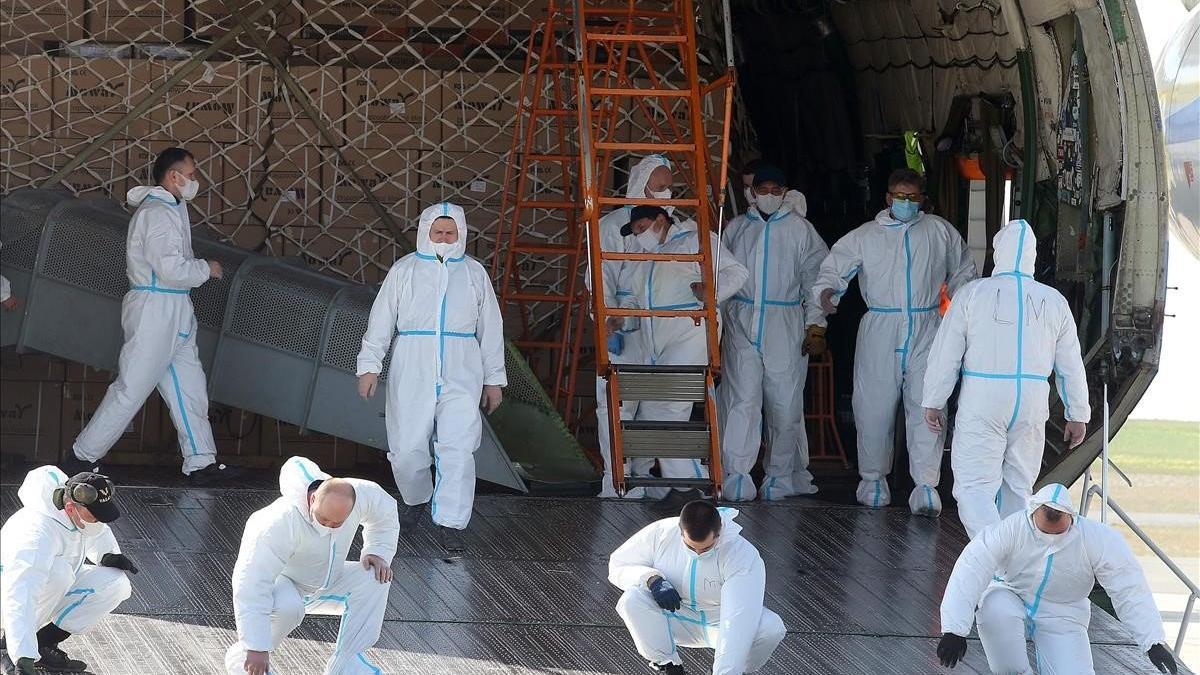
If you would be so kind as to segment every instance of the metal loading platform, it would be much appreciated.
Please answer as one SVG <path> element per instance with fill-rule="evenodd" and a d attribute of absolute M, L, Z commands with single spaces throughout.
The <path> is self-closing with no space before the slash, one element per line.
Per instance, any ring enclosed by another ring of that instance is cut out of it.
<path fill-rule="evenodd" d="M 402 532 L 394 565 L 395 575 L 381 639 L 367 655 L 385 673 L 447 675 L 630 674 L 648 672 L 614 609 L 619 592 L 607 582 L 607 555 L 646 523 L 671 514 L 647 504 L 610 500 L 491 496 L 477 499 L 463 559 L 445 559 L 433 532 L 423 528 Z M 937 520 L 911 517 L 904 509 L 871 510 L 803 498 L 779 503 L 739 506 L 743 534 L 759 548 L 767 567 L 766 605 L 781 616 L 789 632 L 762 675 L 988 673 L 979 640 L 972 638 L 966 661 L 950 672 L 937 665 L 938 605 L 950 568 L 967 539 L 952 512 Z M 192 675 L 222 673 L 224 651 L 235 639 L 229 581 L 246 517 L 278 496 L 273 475 L 252 479 L 253 488 L 206 490 L 180 488 L 174 475 L 118 476 L 121 519 L 114 524 L 116 537 L 142 570 L 133 578 L 134 596 L 89 633 L 70 638 L 62 646 L 100 675 L 153 674 Z M 338 625 L 336 618 L 308 617 L 272 657 L 272 672 L 291 675 L 318 673 L 332 651 Z M 1093 607 L 1090 631 L 1097 673 L 1157 673 L 1117 621 Z M 7 518 L 17 508 L 16 487 L 24 472 L 16 467 L 5 471 L 0 496 L 0 517 Z M 711 650 L 681 650 L 689 674 L 711 673 Z"/>

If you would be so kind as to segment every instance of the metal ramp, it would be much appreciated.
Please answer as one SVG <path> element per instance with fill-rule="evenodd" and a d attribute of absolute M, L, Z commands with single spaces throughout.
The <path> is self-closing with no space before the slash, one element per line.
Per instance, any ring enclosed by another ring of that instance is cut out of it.
<path fill-rule="evenodd" d="M 262 256 L 198 236 L 192 241 L 197 257 L 220 259 L 226 272 L 222 280 L 210 281 L 191 293 L 199 327 L 198 346 L 208 374 L 211 400 L 386 451 L 383 395 L 365 403 L 355 395 L 355 359 L 376 289 L 321 275 L 287 259 Z M 76 199 L 65 193 L 40 189 L 22 189 L 0 199 L 0 261 L 23 305 L 17 317 L 6 313 L 0 329 L 0 345 L 16 345 L 18 351 L 34 350 L 106 370 L 115 370 L 123 336 L 120 321 L 121 301 L 128 288 L 125 272 L 125 242 L 129 214 L 111 201 Z M 491 419 L 484 417 L 484 438 L 476 457 L 478 478 L 524 492 L 527 479 L 548 483 L 593 481 L 596 475 L 578 445 L 552 410 L 526 391 L 537 385 L 530 372 L 514 365 L 510 349 L 509 368 L 512 395 Z M 523 428 L 512 431 L 507 444 L 519 448 L 515 464 L 490 422 L 522 416 Z"/>

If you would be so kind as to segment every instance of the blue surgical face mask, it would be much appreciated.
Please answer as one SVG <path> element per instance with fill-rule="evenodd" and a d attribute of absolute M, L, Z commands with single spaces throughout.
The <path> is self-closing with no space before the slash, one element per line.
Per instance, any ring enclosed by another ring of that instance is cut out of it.
<path fill-rule="evenodd" d="M 917 202 L 903 199 L 896 199 L 894 198 L 890 207 L 891 213 L 898 221 L 907 223 L 915 219 L 918 213 L 919 205 Z"/>

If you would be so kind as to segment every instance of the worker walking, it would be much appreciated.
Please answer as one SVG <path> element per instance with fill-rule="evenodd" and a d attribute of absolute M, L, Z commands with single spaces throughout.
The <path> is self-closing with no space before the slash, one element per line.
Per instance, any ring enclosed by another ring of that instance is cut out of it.
<path fill-rule="evenodd" d="M 1033 279 L 1037 239 L 1025 220 L 1013 220 L 993 237 L 995 268 L 990 277 L 971 282 L 960 288 L 931 345 L 921 401 L 930 430 L 940 435 L 944 426 L 944 406 L 962 375 L 951 458 L 959 517 L 971 538 L 1001 518 L 1024 509 L 1042 465 L 1048 409 L 1049 377 L 1052 372 L 1067 415 L 1064 439 L 1072 449 L 1083 440 L 1091 413 L 1085 372 L 1076 327 L 1069 304 L 1058 291 Z"/>
<path fill-rule="evenodd" d="M 93 468 L 119 439 L 156 386 L 171 412 L 183 458 L 183 472 L 194 486 L 229 480 L 241 472 L 216 463 L 216 450 L 210 423 L 206 380 L 197 351 L 197 323 L 189 291 L 222 274 L 221 263 L 194 258 L 187 205 L 199 191 L 194 156 L 184 148 L 172 147 L 160 152 L 152 167 L 154 186 L 137 186 L 128 191 L 127 202 L 137 208 L 129 223 L 126 254 L 129 289 L 122 302 L 124 341 L 119 357 L 117 378 L 109 387 L 95 413 L 73 443 L 73 454 L 63 465 L 72 472 Z"/>
<path fill-rule="evenodd" d="M 644 157 L 631 167 L 625 195 L 628 199 L 670 199 L 673 181 L 672 166 L 667 158 L 657 154 Z M 596 411 L 599 448 L 604 468 L 599 498 L 617 497 L 613 480 L 611 437 L 607 391 L 607 379 L 598 375 L 596 379 Z M 639 318 L 627 318 L 608 338 L 608 359 L 611 364 L 641 364 L 644 353 Z M 613 210 L 599 220 L 601 250 L 611 253 L 625 253 L 637 247 L 633 237 L 622 235 L 621 230 L 629 221 L 633 207 L 626 205 Z M 618 283 L 623 271 L 644 263 L 629 261 L 611 260 L 602 262 L 603 295 L 605 306 L 612 308 L 620 306 Z M 633 475 L 648 476 L 655 461 L 651 458 L 636 458 L 628 461 Z M 622 420 L 632 420 L 636 414 L 639 401 L 622 401 L 620 416 Z M 646 497 L 646 488 L 636 487 L 626 491 L 625 498 Z M 590 265 L 584 277 L 586 289 L 592 292 L 592 275 Z"/>
<path fill-rule="evenodd" d="M 707 501 L 699 500 L 686 503 L 679 516 L 663 519 L 646 526 L 612 553 L 609 563 L 609 581 L 623 592 L 616 608 L 631 635 L 638 651 L 656 672 L 678 675 L 685 674 L 677 647 L 715 648 L 713 675 L 739 675 L 760 670 L 787 633 L 779 616 L 763 606 L 765 587 L 765 565 L 755 546 L 740 535 L 741 527 L 735 521 L 739 511 L 729 508 L 717 508 Z"/>
<path fill-rule="evenodd" d="M 1077 516 L 1066 487 L 1050 483 L 1037 492 L 1024 509 L 981 531 L 963 550 L 953 568 L 941 605 L 942 638 L 936 650 L 942 665 L 953 668 L 968 651 L 967 637 L 974 622 L 992 673 L 1068 673 L 1082 675 L 1095 673 L 1087 631 L 1091 612 L 1090 593 L 1097 582 L 1105 589 L 1122 624 L 1135 636 L 1138 646 L 1161 672 L 1176 673 L 1176 663 L 1166 644 L 1162 621 L 1140 565 L 1120 533 L 1104 524 Z M 1036 652 L 1036 669 L 1028 662 L 1026 638 L 1033 640 Z"/>
<path fill-rule="evenodd" d="M 621 307 L 652 310 L 702 310 L 706 295 L 699 262 L 655 262 L 623 268 L 618 287 Z M 705 322 L 686 317 L 652 318 L 642 320 L 643 363 L 649 365 L 706 365 L 709 361 L 707 336 Z M 631 209 L 629 222 L 620 230 L 623 236 L 635 236 L 640 251 L 663 254 L 697 254 L 701 248 L 695 221 L 676 222 L 664 207 L 642 205 Z M 710 243 L 710 256 L 713 260 L 717 305 L 722 304 L 744 286 L 750 272 L 713 236 Z M 640 401 L 635 419 L 650 421 L 686 421 L 691 417 L 692 405 L 691 401 Z M 660 459 L 660 466 L 663 478 L 707 478 L 707 469 L 697 459 Z M 622 317 L 610 317 L 607 328 L 611 334 L 622 327 Z"/>
<path fill-rule="evenodd" d="M 921 403 L 926 357 L 939 323 L 938 309 L 941 289 L 945 283 L 951 296 L 976 275 L 976 268 L 963 239 L 947 221 L 919 209 L 924 199 L 924 178 L 910 169 L 898 169 L 888 178 L 887 208 L 836 242 L 822 265 L 812 293 L 826 315 L 835 313 L 841 297 L 857 275 L 868 312 L 859 326 L 855 355 L 852 403 L 856 427 L 860 480 L 855 494 L 860 504 L 880 508 L 892 502 L 886 478 L 891 474 L 897 403 L 903 401 L 910 473 L 916 485 L 907 502 L 912 513 L 937 516 L 942 504 L 936 490 L 939 482 L 943 438 L 926 427 Z"/>
<path fill-rule="evenodd" d="M 3 629 L 0 643 L 4 672 L 31 675 L 40 672 L 85 672 L 88 664 L 69 657 L 59 645 L 73 634 L 85 632 L 130 597 L 132 590 L 128 575 L 139 571 L 130 559 L 122 554 L 109 525 L 120 516 L 115 500 L 115 487 L 106 476 L 85 471 L 70 478 L 55 466 L 42 466 L 27 473 L 17 493 L 22 506 L 0 527 L 0 625 Z"/>
<path fill-rule="evenodd" d="M 500 405 L 506 380 L 504 339 L 500 309 L 488 273 L 478 261 L 465 255 L 467 227 L 462 207 L 444 202 L 425 209 L 420 216 L 416 251 L 399 259 L 389 271 L 374 302 L 357 361 L 358 391 L 363 398 L 373 397 L 386 355 L 392 349 L 392 362 L 387 384 L 386 414 L 389 454 L 394 477 L 407 508 L 406 521 L 412 523 L 427 502 L 446 551 L 457 554 L 465 548 L 461 533 L 468 525 L 472 512 L 476 475 L 474 454 L 481 444 L 482 430 L 481 406 L 489 415 Z"/>
<path fill-rule="evenodd" d="M 768 450 L 761 494 L 764 501 L 817 492 L 808 468 L 808 448 L 803 399 L 809 354 L 824 353 L 825 319 L 810 292 L 829 249 L 809 221 L 783 205 L 788 190 L 783 171 L 769 164 L 758 164 L 752 181 L 755 200 L 749 211 L 730 222 L 721 239 L 736 260 L 751 271 L 745 284 L 726 306 L 727 323 L 722 342 L 723 377 L 719 390 L 722 418 L 723 499 L 735 501 L 753 500 L 758 492 L 749 474 L 757 459 L 765 428 Z"/>
<path fill-rule="evenodd" d="M 368 480 L 332 477 L 307 458 L 290 457 L 279 471 L 280 498 L 251 515 L 247 522 L 232 577 L 233 602 L 238 641 L 227 650 L 225 661 L 228 675 L 265 675 L 276 672 L 270 665 L 270 655 L 299 624 L 307 614 L 342 616 L 333 653 L 324 670 L 325 675 L 379 675 L 380 671 L 364 654 L 380 636 L 392 575 L 390 565 L 397 547 L 399 528 L 396 501 L 378 485 Z M 357 560 L 346 560 L 361 525 L 362 531 L 361 552 Z"/>

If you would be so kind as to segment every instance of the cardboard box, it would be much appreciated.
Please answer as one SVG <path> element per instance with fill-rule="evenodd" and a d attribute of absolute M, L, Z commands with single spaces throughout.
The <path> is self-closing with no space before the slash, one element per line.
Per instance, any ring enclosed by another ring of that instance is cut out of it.
<path fill-rule="evenodd" d="M 5 383 L 10 380 L 61 382 L 64 378 L 66 361 L 36 353 L 18 354 L 13 346 L 0 350 L 0 382 Z"/>
<path fill-rule="evenodd" d="M 136 102 L 149 95 L 153 90 L 161 73 L 155 71 L 147 61 L 130 61 L 110 58 L 88 59 L 56 57 L 52 60 L 55 67 L 52 104 L 54 137 L 68 139 L 94 137 L 107 131 L 132 109 Z M 151 129 L 148 115 L 135 118 L 119 132 L 115 138 L 147 138 Z"/>
<path fill-rule="evenodd" d="M 210 405 L 209 417 L 218 456 L 222 458 L 258 456 L 261 451 L 262 430 L 261 432 L 262 418 L 257 414 L 217 404 Z"/>
<path fill-rule="evenodd" d="M 345 99 L 347 103 L 346 134 L 352 146 L 363 148 L 434 149 L 443 142 L 442 73 L 420 69 L 413 69 L 399 72 L 393 69 L 369 69 L 347 68 L 345 75 Z"/>
<path fill-rule="evenodd" d="M 82 38 L 84 31 L 84 0 L 3 0 L 0 4 L 0 41 L 7 51 L 13 43 L 24 41 L 39 43 L 45 41 L 72 42 Z"/>
<path fill-rule="evenodd" d="M 422 155 L 417 178 L 420 202 L 424 206 L 446 201 L 465 206 L 490 206 L 493 213 L 498 212 L 502 199 L 502 191 L 506 165 L 502 158 L 492 154 L 453 152 L 433 152 Z"/>
<path fill-rule="evenodd" d="M 18 457 L 27 462 L 46 463 L 58 463 L 61 444 L 62 396 L 63 386 L 62 382 L 26 381 L 5 378 L 0 386 L 0 448 L 5 456 Z"/>
<path fill-rule="evenodd" d="M 187 32 L 197 37 L 215 37 L 226 33 L 237 24 L 236 18 L 231 15 L 224 0 L 187 0 L 185 13 Z M 300 0 L 293 0 L 273 10 L 258 20 L 257 25 L 264 30 L 269 29 L 273 37 L 291 38 L 298 36 L 305 21 L 305 15 L 302 9 Z M 263 5 L 263 0 L 238 0 L 235 6 L 239 8 L 243 16 L 247 16 Z M 236 39 L 239 45 L 252 46 L 253 42 L 245 35 Z"/>
<path fill-rule="evenodd" d="M 274 227 L 284 227 L 302 225 L 315 225 L 319 223 L 321 194 L 321 154 L 316 148 L 300 146 L 285 152 L 275 147 L 267 151 L 267 164 L 255 162 L 250 169 L 250 186 L 255 187 L 261 183 L 261 189 L 254 196 L 251 209 L 255 215 Z"/>
<path fill-rule="evenodd" d="M 193 141 L 227 143 L 237 143 L 253 137 L 247 122 L 249 104 L 242 64 L 234 61 L 206 62 L 164 94 L 164 104 L 151 110 L 153 130 L 151 137 L 169 138 L 180 144 L 188 144 Z M 178 64 L 170 62 L 151 62 L 155 79 L 166 79 Z"/>
<path fill-rule="evenodd" d="M 90 0 L 85 21 L 86 28 L 93 40 L 104 42 L 150 42 L 182 42 L 185 36 L 184 25 L 184 0 Z"/>
<path fill-rule="evenodd" d="M 0 53 L 0 125 L 5 133 L 17 137 L 31 137 L 48 136 L 51 130 L 52 70 L 49 58 L 37 55 L 20 57 Z"/>
<path fill-rule="evenodd" d="M 132 171 L 129 165 L 126 140 L 114 140 L 105 144 L 97 150 L 82 164 L 63 178 L 59 186 L 81 197 L 99 197 L 123 203 Z M 54 173 L 71 159 L 82 152 L 91 142 L 87 139 L 59 139 L 47 144 L 53 156 L 51 169 Z"/>
<path fill-rule="evenodd" d="M 312 432 L 301 434 L 299 427 L 264 417 L 262 421 L 262 442 L 261 455 L 265 457 L 276 457 L 282 459 L 295 455 L 303 456 L 312 460 L 325 471 L 352 466 L 356 455 L 356 444 L 323 434 Z"/>
<path fill-rule="evenodd" d="M 445 122 L 441 149 L 462 152 L 482 152 L 503 153 L 511 149 L 515 130 L 516 113 L 522 76 L 514 73 L 501 72 L 484 74 L 463 71 L 445 72 L 443 79 L 444 85 L 441 99 L 442 111 L 441 119 Z"/>
<path fill-rule="evenodd" d="M 362 283 L 375 283 L 381 280 L 397 257 L 397 250 L 379 230 L 366 227 L 345 227 L 293 226 L 284 229 L 279 235 L 281 254 L 301 257 L 310 269 L 335 277 L 348 279 Z"/>
<path fill-rule="evenodd" d="M 176 445 L 174 428 L 168 425 L 165 430 L 161 425 L 162 400 L 152 393 L 144 405 L 130 422 L 111 451 L 146 453 L 155 452 L 165 445 L 168 438 L 171 446 Z M 66 382 L 62 389 L 62 443 L 69 446 L 94 415 L 107 390 L 108 385 L 96 382 Z"/>
<path fill-rule="evenodd" d="M 352 165 L 357 174 L 370 186 L 373 196 L 402 228 L 418 217 L 418 195 L 414 183 L 421 153 L 415 150 L 383 150 L 375 151 L 346 148 L 342 154 Z M 331 227 L 361 227 L 373 223 L 381 232 L 387 229 L 347 168 L 336 155 L 331 153 L 330 160 L 322 165 L 323 176 L 321 181 L 326 199 L 323 207 L 325 214 L 323 221 Z"/>
<path fill-rule="evenodd" d="M 0 135 L 0 191 L 7 193 L 23 187 L 37 186 L 54 173 L 55 150 L 53 141 L 40 139 L 17 138 L 11 139 L 6 135 Z"/>
<path fill-rule="evenodd" d="M 260 151 L 256 146 L 249 143 L 232 145 L 218 145 L 216 150 L 222 159 L 221 182 L 213 191 L 210 207 L 210 221 L 228 224 L 241 224 L 243 215 L 247 210 L 254 176 L 252 172 L 258 161 L 263 159 Z"/>
<path fill-rule="evenodd" d="M 301 105 L 293 100 L 285 84 L 273 67 L 263 64 L 245 66 L 249 98 L 248 128 L 256 130 L 261 139 L 266 139 L 273 129 L 275 144 L 288 148 L 304 144 L 315 145 L 327 143 Z M 341 145 L 345 143 L 344 125 L 345 101 L 342 91 L 344 80 L 343 68 L 339 66 L 290 66 L 288 72 L 308 95 L 309 100 L 320 115 L 327 130 L 332 134 L 334 143 Z"/>
<path fill-rule="evenodd" d="M 305 0 L 304 7 L 307 17 L 307 25 L 302 36 L 306 39 L 325 41 L 343 42 L 350 46 L 365 43 L 397 43 L 405 40 L 409 23 L 409 2 L 405 0 Z"/>
<path fill-rule="evenodd" d="M 181 145 L 194 154 L 196 165 L 196 178 L 200 185 L 200 190 L 196 198 L 188 204 L 191 221 L 194 224 L 204 221 L 220 211 L 221 201 L 216 191 L 222 183 L 225 160 L 219 153 L 221 147 L 212 143 L 190 142 Z M 127 184 L 130 188 L 137 185 L 149 185 L 153 183 L 152 170 L 154 162 L 159 153 L 178 144 L 174 141 L 160 140 L 151 141 L 132 141 L 128 147 L 128 159 L 130 167 L 130 177 Z"/>

